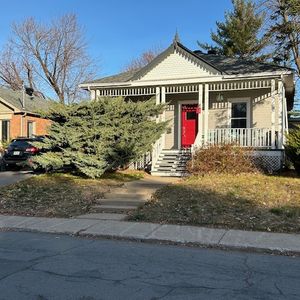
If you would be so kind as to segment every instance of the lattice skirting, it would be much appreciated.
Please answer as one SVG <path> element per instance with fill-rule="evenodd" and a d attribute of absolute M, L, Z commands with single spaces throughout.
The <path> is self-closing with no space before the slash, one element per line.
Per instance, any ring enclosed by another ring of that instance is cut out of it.
<path fill-rule="evenodd" d="M 281 169 L 283 165 L 284 157 L 284 151 L 280 150 L 257 150 L 253 152 L 253 159 L 256 166 L 260 168 L 266 172 L 271 173 L 275 172 Z"/>

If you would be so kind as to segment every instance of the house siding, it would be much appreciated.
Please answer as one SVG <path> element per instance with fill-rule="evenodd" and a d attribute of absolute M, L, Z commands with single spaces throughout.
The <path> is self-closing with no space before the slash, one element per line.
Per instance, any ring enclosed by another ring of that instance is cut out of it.
<path fill-rule="evenodd" d="M 174 52 L 166 57 L 164 60 L 143 76 L 140 80 L 143 81 L 163 79 L 176 79 L 195 78 L 209 76 L 219 74 L 216 70 L 209 66 L 204 63 L 196 63 L 191 59 L 177 52 Z"/>

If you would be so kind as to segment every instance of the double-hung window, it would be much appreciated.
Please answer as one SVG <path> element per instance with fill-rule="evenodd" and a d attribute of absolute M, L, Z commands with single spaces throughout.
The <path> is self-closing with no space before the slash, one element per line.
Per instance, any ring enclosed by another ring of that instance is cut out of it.
<path fill-rule="evenodd" d="M 245 128 L 250 127 L 249 105 L 249 101 L 241 100 L 236 99 L 238 100 L 230 101 L 229 109 L 230 117 L 230 128 Z"/>

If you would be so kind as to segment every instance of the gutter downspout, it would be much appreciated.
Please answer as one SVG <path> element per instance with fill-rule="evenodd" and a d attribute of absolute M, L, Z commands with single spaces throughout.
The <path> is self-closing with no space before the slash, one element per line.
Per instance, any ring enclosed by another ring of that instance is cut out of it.
<path fill-rule="evenodd" d="M 25 86 L 23 81 L 22 86 L 22 109 L 25 110 Z M 26 112 L 24 112 L 21 116 L 21 121 L 20 136 L 23 137 L 24 130 L 23 126 L 24 127 L 23 117 L 24 119 L 26 116 Z"/>

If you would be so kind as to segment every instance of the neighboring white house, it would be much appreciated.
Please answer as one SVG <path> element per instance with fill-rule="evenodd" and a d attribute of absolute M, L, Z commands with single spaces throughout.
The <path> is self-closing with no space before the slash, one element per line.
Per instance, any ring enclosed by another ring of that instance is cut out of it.
<path fill-rule="evenodd" d="M 293 107 L 294 91 L 294 75 L 292 69 L 271 64 L 260 63 L 243 59 L 230 58 L 213 54 L 189 50 L 175 39 L 169 47 L 145 67 L 138 70 L 131 71 L 81 84 L 81 88 L 90 91 L 91 99 L 101 96 L 122 96 L 141 101 L 155 96 L 157 103 L 167 103 L 167 108 L 157 121 L 170 120 L 169 128 L 154 145 L 151 157 L 152 173 L 159 175 L 181 175 L 182 166 L 181 162 L 187 149 L 193 150 L 204 145 L 208 145 L 232 142 L 237 143 L 241 146 L 254 148 L 261 161 L 270 169 L 279 169 L 282 163 L 285 135 L 288 129 L 287 112 Z"/>

